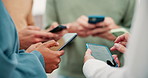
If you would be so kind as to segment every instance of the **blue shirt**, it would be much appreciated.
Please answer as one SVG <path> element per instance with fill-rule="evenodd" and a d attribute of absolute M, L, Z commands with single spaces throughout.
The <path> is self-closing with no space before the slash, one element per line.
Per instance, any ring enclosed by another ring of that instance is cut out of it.
<path fill-rule="evenodd" d="M 44 69 L 44 61 L 43 57 L 38 51 L 34 51 L 30 53 L 25 53 L 25 50 L 19 50 L 19 44 L 17 32 L 14 24 L 11 18 L 5 8 L 1 0 L 0 1 L 0 78 L 47 78 L 46 73 Z"/>

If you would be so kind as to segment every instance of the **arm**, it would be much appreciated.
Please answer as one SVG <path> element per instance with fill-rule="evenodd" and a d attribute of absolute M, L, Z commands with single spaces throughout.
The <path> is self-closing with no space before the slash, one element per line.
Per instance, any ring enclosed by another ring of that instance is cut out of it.
<path fill-rule="evenodd" d="M 125 72 L 125 70 L 121 68 L 117 68 L 111 67 L 104 62 L 99 60 L 93 59 L 91 59 L 89 60 L 84 63 L 83 70 L 84 74 L 86 77 L 87 78 L 127 78 Z"/>
<path fill-rule="evenodd" d="M 31 6 L 29 12 L 27 16 L 26 23 L 27 21 L 27 26 L 35 26 L 34 19 L 33 20 L 32 10 L 33 0 L 31 0 Z"/>
<path fill-rule="evenodd" d="M 39 77 L 42 78 L 46 78 L 46 74 L 44 70 L 44 63 L 42 55 L 38 52 L 33 51 L 32 53 L 26 53 L 23 51 L 19 51 L 19 53 L 14 53 L 10 56 L 5 55 L 4 52 L 6 51 L 2 51 L 0 48 L 0 63 L 1 61 L 0 68 L 0 74 L 1 72 L 0 78 L 23 78 L 21 77 L 28 78 L 35 78 Z"/>
<path fill-rule="evenodd" d="M 121 78 L 123 74 L 124 75 L 125 74 L 124 69 L 114 68 L 116 67 L 111 67 L 104 62 L 99 60 L 96 60 L 92 55 L 91 57 L 91 53 L 92 53 L 90 49 L 88 49 L 85 54 L 84 59 L 84 63 L 85 61 L 83 68 L 84 75 L 88 78 Z M 116 75 L 119 74 L 121 75 Z"/>

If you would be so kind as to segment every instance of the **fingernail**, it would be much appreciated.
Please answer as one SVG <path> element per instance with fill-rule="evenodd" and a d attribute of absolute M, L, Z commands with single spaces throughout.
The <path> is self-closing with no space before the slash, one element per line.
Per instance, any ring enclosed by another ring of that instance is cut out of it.
<path fill-rule="evenodd" d="M 113 45 L 117 48 L 121 47 L 120 46 L 120 44 L 116 43 Z"/>

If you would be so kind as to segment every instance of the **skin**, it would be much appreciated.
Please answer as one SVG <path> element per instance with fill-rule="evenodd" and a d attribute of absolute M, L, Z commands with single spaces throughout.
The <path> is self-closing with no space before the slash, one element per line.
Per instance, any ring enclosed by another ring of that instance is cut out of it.
<path fill-rule="evenodd" d="M 111 49 L 112 51 L 117 50 L 123 53 L 126 51 L 126 45 L 128 41 L 129 37 L 129 34 L 127 33 L 125 34 L 124 34 L 120 36 L 114 41 L 115 43 L 113 47 Z M 91 54 L 92 53 L 90 49 L 87 49 L 87 50 L 84 57 L 84 63 L 89 60 L 92 59 L 94 59 L 93 55 L 92 57 Z M 119 67 L 120 65 L 120 61 L 118 59 L 117 55 L 112 55 L 114 59 L 118 64 Z"/>
<path fill-rule="evenodd" d="M 42 31 L 39 27 L 33 26 L 27 26 L 27 27 L 22 30 L 21 30 L 17 33 L 19 33 L 20 47 L 20 49 L 26 49 L 33 44 L 41 42 L 46 42 L 46 41 L 54 39 L 54 40 L 58 40 L 60 36 L 57 34 L 50 33 L 46 31 Z"/>
<path fill-rule="evenodd" d="M 119 28 L 121 28 L 117 25 L 116 25 L 113 19 L 109 17 L 105 17 L 105 20 L 102 22 L 95 24 L 89 24 L 88 21 L 88 17 L 83 15 L 79 17 L 75 22 L 67 24 L 68 28 L 69 26 L 68 32 L 72 32 L 79 33 L 77 34 L 81 37 L 86 37 L 92 35 L 90 36 L 95 36 L 104 38 L 110 40 L 114 40 L 117 38 L 109 32 L 111 31 L 109 30 Z"/>
<path fill-rule="evenodd" d="M 44 43 L 37 43 L 30 46 L 26 51 L 28 53 L 29 53 L 34 50 L 35 50 L 41 53 L 44 59 L 45 65 L 45 70 L 47 73 L 51 73 L 51 72 L 59 67 L 59 63 L 61 62 L 61 58 L 60 58 L 64 53 L 64 51 L 54 51 L 50 50 L 51 47 L 58 46 L 59 43 L 55 42 L 57 41 L 52 40 Z"/>
<path fill-rule="evenodd" d="M 113 50 L 117 50 L 123 53 L 126 51 L 126 45 L 128 41 L 129 37 L 129 34 L 127 33 L 125 34 L 124 34 L 120 36 L 113 42 L 115 42 L 114 46 L 109 50 L 115 51 Z"/>
<path fill-rule="evenodd" d="M 91 55 L 92 53 L 93 52 L 89 49 L 87 49 L 87 50 L 84 57 L 84 63 L 89 60 L 92 59 L 96 59 Z M 112 55 L 112 56 L 118 65 L 119 67 L 120 65 L 120 61 L 118 59 L 117 55 Z"/>

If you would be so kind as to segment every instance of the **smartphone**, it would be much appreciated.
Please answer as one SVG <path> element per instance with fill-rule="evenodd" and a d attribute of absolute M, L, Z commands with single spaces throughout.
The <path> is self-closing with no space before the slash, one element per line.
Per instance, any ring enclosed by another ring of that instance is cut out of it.
<path fill-rule="evenodd" d="M 113 58 L 110 51 L 106 46 L 97 44 L 90 43 L 86 43 L 86 47 L 90 49 L 91 49 L 92 52 L 92 56 L 96 59 L 101 60 L 105 62 L 111 66 L 116 67 L 118 67 L 118 65 Z"/>
<path fill-rule="evenodd" d="M 50 48 L 51 50 L 58 51 L 62 50 L 63 48 L 73 40 L 76 38 L 77 34 L 78 33 L 69 33 L 65 34 L 62 38 L 57 41 L 59 44 L 59 46 L 54 47 Z"/>
<path fill-rule="evenodd" d="M 61 31 L 65 29 L 67 29 L 67 27 L 62 25 L 60 25 L 58 26 L 48 32 L 56 33 Z"/>
<path fill-rule="evenodd" d="M 89 20 L 88 19 L 88 23 L 93 24 L 100 23 L 98 22 L 103 22 L 105 18 L 105 16 L 88 16 Z"/>

